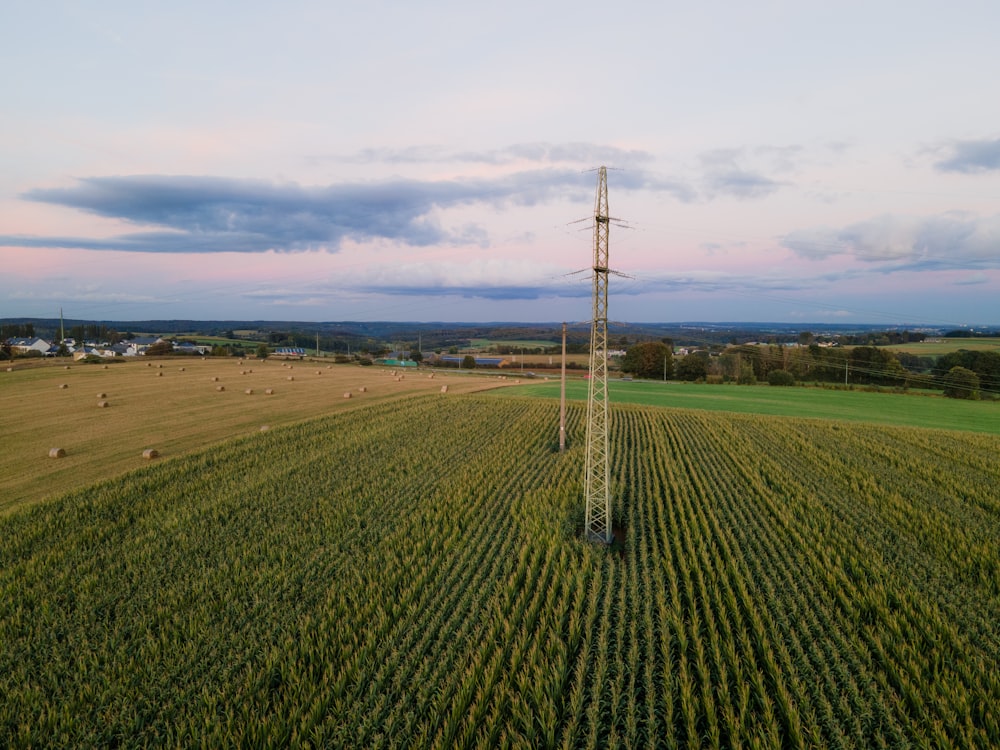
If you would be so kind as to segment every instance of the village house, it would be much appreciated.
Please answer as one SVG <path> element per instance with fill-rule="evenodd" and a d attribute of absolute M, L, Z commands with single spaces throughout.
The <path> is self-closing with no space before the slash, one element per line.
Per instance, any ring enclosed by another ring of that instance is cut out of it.
<path fill-rule="evenodd" d="M 40 338 L 34 337 L 30 338 L 22 338 L 10 339 L 8 342 L 12 352 L 16 355 L 25 355 L 33 352 L 37 352 L 41 355 L 46 355 L 53 351 L 52 344 Z"/>

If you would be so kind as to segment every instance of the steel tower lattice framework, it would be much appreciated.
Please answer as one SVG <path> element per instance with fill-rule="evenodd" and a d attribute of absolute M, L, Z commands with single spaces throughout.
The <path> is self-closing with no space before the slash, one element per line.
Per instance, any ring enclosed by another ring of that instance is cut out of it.
<path fill-rule="evenodd" d="M 602 166 L 598 171 L 598 182 L 594 216 L 593 309 L 591 334 L 586 442 L 586 466 L 585 487 L 586 509 L 585 533 L 586 539 L 610 544 L 612 538 L 608 423 L 609 419 L 607 369 L 607 322 L 609 259 L 609 217 L 606 168 Z"/>

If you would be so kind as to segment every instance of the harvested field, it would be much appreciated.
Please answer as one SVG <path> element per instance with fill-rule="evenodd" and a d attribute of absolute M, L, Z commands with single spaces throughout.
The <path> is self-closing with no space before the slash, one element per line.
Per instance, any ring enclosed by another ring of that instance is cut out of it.
<path fill-rule="evenodd" d="M 213 358 L 185 360 L 182 366 L 175 358 L 149 362 L 142 358 L 109 366 L 77 365 L 68 371 L 62 363 L 20 363 L 0 374 L 0 413 L 24 415 L 16 419 L 0 420 L 0 515 L 20 506 L 98 481 L 142 465 L 141 450 L 155 444 L 165 456 L 177 457 L 256 430 L 265 422 L 275 428 L 336 411 L 361 408 L 372 403 L 440 390 L 440 378 L 444 378 L 460 393 L 499 386 L 495 377 L 440 373 L 438 381 L 419 378 L 397 381 L 386 368 L 337 365 L 320 377 L 292 379 L 281 362 Z M 67 456 L 58 462 L 46 459 L 53 444 L 63 447 Z M 114 408 L 94 409 L 94 394 L 101 394 Z M 273 388 L 267 399 L 247 399 L 247 388 L 262 394 Z M 344 399 L 344 392 L 353 392 L 356 398 Z M 151 378 L 150 365 L 158 374 Z"/>

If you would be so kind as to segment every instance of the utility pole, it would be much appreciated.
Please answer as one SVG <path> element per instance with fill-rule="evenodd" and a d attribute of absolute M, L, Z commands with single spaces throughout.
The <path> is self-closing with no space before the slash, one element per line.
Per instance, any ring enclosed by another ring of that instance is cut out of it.
<path fill-rule="evenodd" d="M 609 252 L 609 216 L 606 166 L 598 169 L 598 182 L 594 214 L 593 307 L 590 347 L 590 355 L 586 441 L 585 496 L 586 504 L 585 537 L 589 540 L 610 544 L 612 538 L 608 422 L 607 343 Z"/>
<path fill-rule="evenodd" d="M 562 323 L 562 350 L 561 373 L 560 417 L 559 436 L 559 447 L 560 453 L 565 452 L 566 416 L 566 341 L 567 327 L 565 322 Z"/>

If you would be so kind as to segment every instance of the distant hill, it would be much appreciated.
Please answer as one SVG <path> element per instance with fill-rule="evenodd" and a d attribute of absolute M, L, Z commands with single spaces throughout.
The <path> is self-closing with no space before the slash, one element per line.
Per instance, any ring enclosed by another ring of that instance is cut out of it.
<path fill-rule="evenodd" d="M 496 341 L 550 341 L 556 344 L 561 340 L 561 322 L 463 322 L 351 321 L 211 320 L 170 319 L 166 320 L 91 320 L 67 318 L 61 322 L 67 332 L 75 326 L 101 326 L 121 332 L 164 335 L 215 336 L 272 342 L 279 338 L 339 340 L 351 342 L 420 342 L 424 348 L 463 345 L 471 339 L 488 339 Z M 871 324 L 752 322 L 743 321 L 721 322 L 683 321 L 658 323 L 611 323 L 608 332 L 613 342 L 670 338 L 676 345 L 745 343 L 752 341 L 794 342 L 802 331 L 818 336 L 860 335 L 876 331 L 919 331 L 931 336 L 954 335 L 951 324 L 938 327 Z M 61 321 L 57 318 L 0 318 L 0 338 L 5 329 L 32 323 L 36 336 L 52 338 L 58 336 Z M 570 341 L 584 342 L 589 338 L 589 323 L 573 323 L 568 326 Z M 967 336 L 1000 334 L 1000 326 L 986 326 L 961 332 Z"/>

